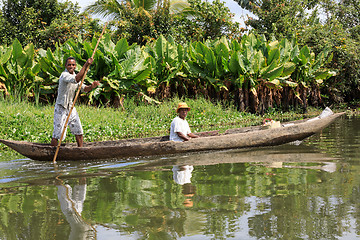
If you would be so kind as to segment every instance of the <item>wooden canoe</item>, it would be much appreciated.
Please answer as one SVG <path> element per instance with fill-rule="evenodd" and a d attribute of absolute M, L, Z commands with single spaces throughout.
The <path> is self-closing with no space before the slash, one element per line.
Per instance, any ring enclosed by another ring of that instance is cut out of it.
<path fill-rule="evenodd" d="M 231 129 L 221 134 L 217 131 L 198 133 L 201 137 L 185 142 L 179 142 L 169 141 L 167 136 L 136 139 L 126 139 L 122 140 L 84 143 L 84 147 L 77 147 L 74 143 L 62 145 L 57 156 L 57 160 L 93 160 L 117 158 L 123 158 L 143 156 L 163 155 L 202 151 L 231 149 L 278 145 L 304 139 L 320 131 L 333 122 L 345 113 L 336 113 L 324 118 L 317 118 L 309 120 L 300 120 L 285 124 L 278 128 L 274 128 L 264 129 L 260 126 Z M 57 148 L 48 144 L 33 143 L 21 141 L 4 140 L 0 139 L 0 142 L 29 158 L 35 160 L 52 161 Z"/>

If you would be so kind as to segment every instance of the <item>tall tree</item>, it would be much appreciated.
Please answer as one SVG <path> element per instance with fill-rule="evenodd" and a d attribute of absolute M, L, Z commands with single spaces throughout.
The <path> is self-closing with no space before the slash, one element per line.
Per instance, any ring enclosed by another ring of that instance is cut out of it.
<path fill-rule="evenodd" d="M 118 0 L 99 0 L 88 6 L 85 11 L 107 18 L 113 22 L 113 25 L 117 27 L 115 35 L 117 39 L 124 37 L 128 38 L 129 43 L 135 43 L 143 45 L 149 40 L 154 39 L 162 35 L 167 35 L 171 32 L 172 24 L 172 15 L 186 12 L 190 12 L 189 3 L 185 0 L 128 0 L 124 1 Z"/>
<path fill-rule="evenodd" d="M 97 0 L 96 2 L 86 7 L 85 10 L 90 12 L 112 20 L 123 20 L 124 16 L 124 11 L 126 11 L 126 8 L 134 10 L 137 14 L 150 16 L 152 15 L 151 10 L 160 10 L 163 8 L 169 8 L 169 13 L 172 14 L 179 13 L 183 11 L 188 10 L 189 5 L 186 0 L 128 0 L 124 1 L 118 0 Z"/>
<path fill-rule="evenodd" d="M 6 28 L 6 31 L 0 34 L 0 44 L 9 44 L 16 38 L 20 41 L 23 46 L 32 43 L 38 48 L 54 47 L 56 43 L 61 43 L 72 37 L 76 37 L 80 35 L 86 36 L 95 25 L 90 23 L 93 21 L 85 15 L 79 15 L 79 6 L 69 1 L 59 2 L 56 0 L 3 0 L 2 15 L 0 16 L 0 20 Z"/>
<path fill-rule="evenodd" d="M 288 37 L 292 37 L 300 27 L 306 24 L 308 15 L 307 11 L 310 9 L 314 10 L 314 2 L 298 0 L 234 0 L 243 8 L 247 9 L 257 17 L 255 18 L 250 18 L 245 22 L 247 26 L 251 27 L 253 29 L 258 33 L 263 34 L 268 38 L 273 35 L 277 38 Z"/>
<path fill-rule="evenodd" d="M 208 39 L 213 39 L 218 38 L 222 36 L 226 36 L 230 38 L 236 38 L 241 36 L 241 30 L 238 23 L 233 21 L 234 14 L 230 12 L 230 9 L 225 6 L 225 2 L 219 0 L 215 0 L 211 2 L 198 0 L 189 0 L 191 7 L 196 14 L 195 14 L 190 18 L 186 16 L 177 16 L 176 19 L 175 25 L 178 30 L 176 33 L 176 37 L 178 41 L 198 40 L 200 41 Z"/>

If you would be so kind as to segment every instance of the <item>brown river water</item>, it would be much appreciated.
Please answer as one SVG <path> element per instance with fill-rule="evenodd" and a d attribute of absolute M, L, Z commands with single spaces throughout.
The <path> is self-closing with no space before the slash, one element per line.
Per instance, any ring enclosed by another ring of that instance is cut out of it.
<path fill-rule="evenodd" d="M 39 162 L 0 152 L 0 239 L 180 239 L 360 239 L 360 118 L 343 117 L 319 133 L 301 142 L 272 147 L 199 153 L 162 157 L 127 159 L 115 159 L 106 161 L 86 162 L 59 162 L 55 165 L 49 162 Z"/>

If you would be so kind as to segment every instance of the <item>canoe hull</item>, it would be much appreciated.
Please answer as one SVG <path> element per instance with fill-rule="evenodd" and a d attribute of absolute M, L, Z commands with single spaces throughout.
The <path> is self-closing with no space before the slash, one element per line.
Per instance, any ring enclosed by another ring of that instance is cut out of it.
<path fill-rule="evenodd" d="M 72 144 L 61 146 L 56 160 L 94 160 L 116 158 L 123 158 L 145 156 L 162 155 L 201 151 L 257 147 L 278 145 L 304 139 L 320 131 L 345 113 L 337 113 L 325 118 L 316 120 L 297 122 L 289 126 L 277 128 L 261 130 L 260 127 L 253 127 L 234 130 L 229 130 L 223 134 L 216 134 L 216 131 L 212 132 L 212 136 L 198 138 L 185 142 L 179 142 L 167 141 L 165 137 L 160 137 L 99 142 L 87 143 L 82 147 L 77 147 Z M 1 140 L 1 142 L 23 155 L 33 160 L 52 161 L 57 148 L 48 144 L 40 144 L 21 141 Z"/>

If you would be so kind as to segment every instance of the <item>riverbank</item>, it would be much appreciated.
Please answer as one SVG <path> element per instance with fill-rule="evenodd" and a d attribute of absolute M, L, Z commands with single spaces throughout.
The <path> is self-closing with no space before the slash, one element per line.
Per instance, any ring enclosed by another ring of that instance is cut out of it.
<path fill-rule="evenodd" d="M 147 137 L 163 135 L 169 135 L 169 127 L 172 120 L 176 115 L 176 106 L 180 99 L 174 99 L 166 101 L 158 105 L 152 105 L 145 103 L 139 103 L 132 99 L 127 99 L 124 103 L 124 110 L 111 108 L 100 108 L 83 105 L 79 105 L 76 107 L 81 119 L 84 130 L 84 142 Z M 232 106 L 225 106 L 219 103 L 213 103 L 204 99 L 184 99 L 191 108 L 187 118 L 193 132 L 217 130 L 224 131 L 230 128 L 236 128 L 261 124 L 264 118 L 269 118 L 283 122 L 316 116 L 323 110 L 310 108 L 306 114 L 294 111 L 285 113 L 277 111 L 272 111 L 263 116 L 238 111 Z M 0 139 L 22 140 L 32 142 L 49 143 L 51 138 L 53 126 L 53 112 L 54 106 L 50 105 L 42 106 L 36 106 L 31 103 L 23 102 L 11 102 L 2 100 L 0 103 L 0 120 L 2 127 L 0 130 Z M 69 132 L 64 142 L 75 142 L 74 138 Z M 8 150 L 5 146 L 1 145 L 0 150 Z"/>

